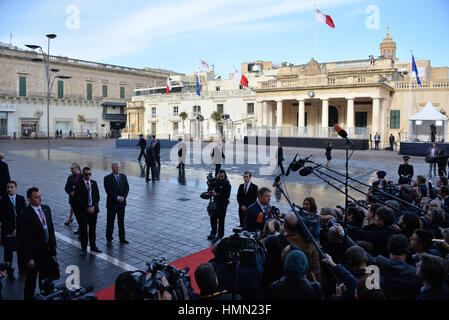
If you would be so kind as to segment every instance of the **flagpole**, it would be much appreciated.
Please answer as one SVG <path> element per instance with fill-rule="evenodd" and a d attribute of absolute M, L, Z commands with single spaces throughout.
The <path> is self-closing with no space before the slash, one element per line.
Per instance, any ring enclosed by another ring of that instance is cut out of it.
<path fill-rule="evenodd" d="M 314 58 L 316 61 L 316 2 L 314 5 Z"/>
<path fill-rule="evenodd" d="M 409 118 L 411 114 L 412 96 L 412 61 L 412 50 L 410 50 L 410 55 L 411 53 L 410 60 L 410 65 L 409 82 L 409 101 L 408 112 L 408 116 Z"/>

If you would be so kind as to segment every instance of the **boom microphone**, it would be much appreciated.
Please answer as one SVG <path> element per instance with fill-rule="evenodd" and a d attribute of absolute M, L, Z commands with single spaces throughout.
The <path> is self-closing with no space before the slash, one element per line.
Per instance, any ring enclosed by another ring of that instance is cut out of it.
<path fill-rule="evenodd" d="M 341 137 L 345 139 L 346 139 L 349 144 L 353 145 L 352 141 L 348 138 L 348 134 L 347 133 L 342 127 L 337 124 L 334 124 L 334 128 L 335 130 L 339 135 Z"/>
<path fill-rule="evenodd" d="M 299 154 L 296 154 L 293 160 L 289 165 L 286 173 L 286 175 L 287 177 L 292 169 L 293 164 L 296 163 L 296 159 L 298 155 Z"/>
<path fill-rule="evenodd" d="M 275 180 L 273 184 L 273 187 L 275 187 L 279 184 L 281 177 L 281 175 L 279 175 L 275 177 Z"/>

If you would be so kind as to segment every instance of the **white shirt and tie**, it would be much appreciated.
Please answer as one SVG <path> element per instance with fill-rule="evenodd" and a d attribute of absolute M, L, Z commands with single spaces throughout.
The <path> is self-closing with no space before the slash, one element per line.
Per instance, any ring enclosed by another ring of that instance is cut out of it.
<path fill-rule="evenodd" d="M 16 206 L 16 195 L 12 196 L 8 195 L 13 206 L 14 210 L 14 213 L 17 217 Z"/>
<path fill-rule="evenodd" d="M 251 184 L 251 182 L 247 182 L 249 183 L 245 183 L 244 187 L 245 189 L 244 190 L 246 195 L 248 191 Z"/>
<path fill-rule="evenodd" d="M 120 174 L 114 174 L 115 179 L 118 186 L 120 187 Z M 120 196 L 117 196 L 117 200 L 121 199 L 120 198 Z"/>
<path fill-rule="evenodd" d="M 86 187 L 88 191 L 88 205 L 89 207 L 92 206 L 92 189 L 90 180 L 87 180 L 83 179 L 85 183 Z"/>
<path fill-rule="evenodd" d="M 44 213 L 40 205 L 39 207 L 31 206 L 34 210 L 43 227 L 45 234 L 45 241 L 48 242 L 49 237 L 48 232 L 48 228 L 46 218 Z"/>

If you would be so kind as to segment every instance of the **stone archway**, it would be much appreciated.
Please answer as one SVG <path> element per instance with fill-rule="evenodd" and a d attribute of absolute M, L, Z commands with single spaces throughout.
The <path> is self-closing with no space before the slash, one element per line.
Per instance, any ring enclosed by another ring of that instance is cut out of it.
<path fill-rule="evenodd" d="M 335 123 L 339 123 L 339 112 L 336 106 L 331 105 L 329 106 L 328 115 L 328 126 L 332 128 Z"/>

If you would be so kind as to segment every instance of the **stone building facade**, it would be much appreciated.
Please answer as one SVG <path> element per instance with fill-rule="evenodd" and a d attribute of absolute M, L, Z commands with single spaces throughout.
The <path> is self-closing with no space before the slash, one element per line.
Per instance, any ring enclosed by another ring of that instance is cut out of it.
<path fill-rule="evenodd" d="M 126 103 L 135 95 L 134 89 L 139 87 L 156 85 L 165 83 L 168 75 L 175 75 L 179 73 L 156 69 L 138 69 L 105 64 L 56 56 L 50 56 L 50 68 L 57 72 L 51 72 L 51 81 L 53 85 L 50 96 L 49 119 L 50 136 L 54 136 L 55 130 L 61 130 L 65 136 L 71 131 L 76 134 L 97 133 L 100 137 L 111 136 L 117 136 L 126 125 Z M 42 61 L 33 63 L 32 59 L 42 59 L 42 55 L 30 51 L 18 49 L 14 47 L 4 45 L 0 47 L 0 137 L 24 137 L 47 136 L 47 84 L 44 65 Z M 72 78 L 68 79 L 57 78 L 61 76 Z"/>
<path fill-rule="evenodd" d="M 419 111 L 429 101 L 444 113 L 449 114 L 449 88 L 448 67 L 432 67 L 429 60 L 416 60 L 422 85 L 416 85 L 416 78 L 412 75 L 412 89 L 410 93 L 410 61 L 400 62 L 396 57 L 396 44 L 388 32 L 380 46 L 380 55 L 377 59 L 370 55 L 370 59 L 321 63 L 311 59 L 308 63 L 301 65 L 274 65 L 270 62 L 259 61 L 242 64 L 241 71 L 249 80 L 249 89 L 241 87 L 232 80 L 232 73 L 228 80 L 217 80 L 215 75 L 201 74 L 202 96 L 196 96 L 194 75 L 173 78 L 181 89 L 168 95 L 158 92 L 156 87 L 142 90 L 141 96 L 134 97 L 128 106 L 128 111 L 135 115 L 129 117 L 127 128 L 131 134 L 143 133 L 147 134 L 154 133 L 160 136 L 186 135 L 194 139 L 221 134 L 227 136 L 242 138 L 247 135 L 276 134 L 280 136 L 334 137 L 333 123 L 338 123 L 354 138 L 369 139 L 379 132 L 383 145 L 387 144 L 390 133 L 394 134 L 397 142 L 401 131 L 401 139 L 407 138 L 408 117 Z M 232 121 L 222 120 L 218 132 L 210 115 L 215 111 L 229 116 Z M 174 115 L 185 111 L 188 117 L 185 121 Z M 221 128 L 222 123 L 225 127 L 231 125 L 231 135 Z M 197 117 L 200 113 L 206 120 L 198 123 Z"/>

